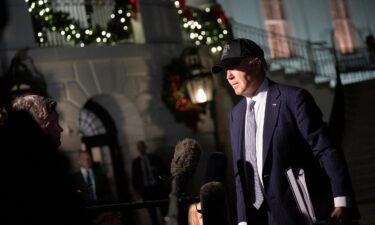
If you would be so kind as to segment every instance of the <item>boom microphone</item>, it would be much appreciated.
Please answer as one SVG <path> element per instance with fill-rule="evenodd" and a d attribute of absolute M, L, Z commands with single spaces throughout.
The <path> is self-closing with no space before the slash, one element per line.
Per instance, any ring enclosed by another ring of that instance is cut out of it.
<path fill-rule="evenodd" d="M 199 144 L 195 139 L 186 138 L 176 144 L 175 149 L 174 156 L 171 162 L 172 186 L 172 191 L 170 194 L 170 199 L 169 203 L 168 214 L 166 218 L 167 225 L 178 225 L 180 221 L 184 220 L 183 215 L 179 213 L 180 204 L 179 206 L 180 195 L 184 192 L 186 188 L 187 178 L 193 174 L 198 164 L 201 152 L 201 148 Z"/>
<path fill-rule="evenodd" d="M 190 138 L 186 138 L 176 144 L 175 149 L 174 156 L 171 162 L 171 173 L 173 177 L 181 175 L 189 176 L 193 174 L 198 164 L 201 152 L 201 148 L 199 143 L 195 140 Z"/>
<path fill-rule="evenodd" d="M 201 187 L 200 192 L 200 197 L 202 210 L 203 224 L 206 225 L 230 225 L 229 220 L 226 195 L 225 189 L 222 183 L 217 181 L 213 181 L 205 184 Z"/>

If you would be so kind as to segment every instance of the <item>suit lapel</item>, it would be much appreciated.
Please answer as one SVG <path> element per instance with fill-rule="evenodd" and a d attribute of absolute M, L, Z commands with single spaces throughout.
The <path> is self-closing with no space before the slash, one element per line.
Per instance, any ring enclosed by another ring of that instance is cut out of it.
<path fill-rule="evenodd" d="M 238 142 L 238 144 L 237 142 L 239 152 L 238 153 L 241 160 L 245 160 L 245 155 L 244 144 L 244 128 L 245 124 L 246 106 L 246 99 L 244 98 L 241 102 L 238 113 L 239 113 L 238 117 L 236 115 L 236 118 L 240 118 L 242 119 L 236 122 L 240 123 L 236 126 L 238 130 L 237 131 L 237 135 L 241 138 L 237 138 Z"/>
<path fill-rule="evenodd" d="M 275 127 L 277 123 L 281 101 L 278 98 L 280 94 L 280 92 L 275 83 L 271 81 L 269 81 L 269 87 L 267 97 L 266 105 L 264 122 L 263 137 L 263 166 L 264 166 L 268 155 L 270 143 L 274 132 Z"/>

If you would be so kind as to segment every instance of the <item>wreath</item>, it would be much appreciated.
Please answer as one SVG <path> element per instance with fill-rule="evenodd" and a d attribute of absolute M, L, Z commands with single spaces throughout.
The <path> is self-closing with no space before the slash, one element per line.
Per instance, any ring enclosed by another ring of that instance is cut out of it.
<path fill-rule="evenodd" d="M 115 0 L 115 5 L 106 27 L 104 28 L 98 25 L 86 27 L 82 27 L 79 22 L 71 18 L 70 14 L 65 12 L 57 11 L 52 8 L 51 3 L 44 0 L 25 0 L 28 4 L 34 28 L 34 35 L 37 42 L 41 45 L 48 41 L 47 32 L 56 32 L 64 36 L 67 41 L 73 44 L 80 44 L 82 47 L 88 44 L 101 44 L 106 43 L 113 44 L 121 40 L 132 38 L 133 34 L 131 23 L 131 17 L 135 17 L 136 13 L 137 13 L 136 0 Z M 86 11 L 88 12 L 92 11 L 91 5 L 85 5 Z"/>
<path fill-rule="evenodd" d="M 187 71 L 183 68 L 185 68 L 183 62 L 179 59 L 172 59 L 170 63 L 163 68 L 164 73 L 163 82 L 163 88 L 162 99 L 165 104 L 169 110 L 173 113 L 177 122 L 184 122 L 190 128 L 195 131 L 197 130 L 197 124 L 199 120 L 199 114 L 204 112 L 204 104 L 193 104 L 189 96 L 186 85 L 186 81 Z"/>

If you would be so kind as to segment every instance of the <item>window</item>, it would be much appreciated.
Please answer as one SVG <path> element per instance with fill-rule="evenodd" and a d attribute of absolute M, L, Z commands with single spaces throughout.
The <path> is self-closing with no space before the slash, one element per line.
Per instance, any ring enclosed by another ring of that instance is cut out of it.
<path fill-rule="evenodd" d="M 339 51 L 340 53 L 344 54 L 351 53 L 354 51 L 353 40 L 353 34 L 351 28 L 350 21 L 347 12 L 346 7 L 345 0 L 329 0 L 329 5 L 333 23 L 333 32 L 335 37 L 336 47 Z"/>
<path fill-rule="evenodd" d="M 101 120 L 93 112 L 86 109 L 82 109 L 80 113 L 79 120 L 79 132 L 81 136 L 88 137 L 97 135 L 102 134 L 106 134 L 106 130 Z"/>
<path fill-rule="evenodd" d="M 287 32 L 286 25 L 286 21 L 284 20 L 284 16 L 281 3 L 281 0 L 262 0 L 262 4 L 265 21 L 265 25 L 268 35 L 268 42 L 270 50 L 271 58 L 290 58 L 291 54 L 287 38 L 286 37 Z"/>

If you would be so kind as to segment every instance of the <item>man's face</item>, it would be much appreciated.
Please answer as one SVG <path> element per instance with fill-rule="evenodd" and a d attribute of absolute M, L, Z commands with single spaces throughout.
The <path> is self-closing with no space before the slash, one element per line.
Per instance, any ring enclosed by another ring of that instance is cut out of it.
<path fill-rule="evenodd" d="M 264 77 L 261 73 L 261 69 L 260 60 L 256 58 L 254 59 L 248 58 L 244 58 L 239 65 L 226 71 L 226 77 L 228 82 L 232 87 L 236 95 L 240 95 L 246 97 L 252 97 Z"/>
<path fill-rule="evenodd" d="M 93 163 L 92 159 L 90 154 L 86 152 L 84 152 L 80 154 L 80 166 L 87 169 L 91 168 Z"/>
<path fill-rule="evenodd" d="M 57 147 L 61 145 L 61 134 L 63 130 L 61 126 L 59 124 L 59 116 L 57 112 L 55 111 L 54 110 L 47 118 L 46 124 L 43 128 L 44 131 L 51 140 Z"/>

